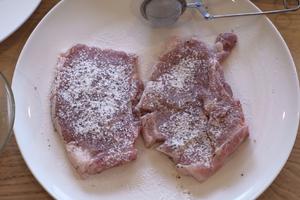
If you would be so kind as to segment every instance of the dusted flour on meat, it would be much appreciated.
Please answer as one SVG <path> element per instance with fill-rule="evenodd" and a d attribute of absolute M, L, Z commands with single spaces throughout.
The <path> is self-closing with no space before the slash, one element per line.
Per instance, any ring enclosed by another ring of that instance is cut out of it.
<path fill-rule="evenodd" d="M 156 143 L 160 144 L 157 149 L 172 158 L 180 172 L 190 175 L 201 181 L 205 180 L 224 164 L 227 157 L 233 153 L 236 149 L 248 136 L 248 127 L 245 122 L 244 116 L 240 102 L 234 98 L 231 88 L 225 81 L 222 66 L 219 64 L 229 56 L 231 50 L 235 45 L 237 41 L 236 35 L 232 33 L 225 33 L 219 35 L 214 46 L 210 47 L 198 40 L 192 39 L 181 42 L 168 52 L 160 57 L 150 80 L 146 85 L 140 101 L 138 107 L 144 115 L 142 118 L 142 131 L 145 144 L 149 147 Z"/>
<path fill-rule="evenodd" d="M 98 48 L 81 45 L 76 45 L 65 54 L 60 57 L 51 99 L 52 107 L 52 118 L 56 129 L 62 137 L 65 144 L 68 155 L 72 164 L 83 177 L 100 172 L 104 170 L 136 159 L 137 151 L 134 144 L 138 136 L 140 125 L 138 117 L 133 113 L 143 87 L 141 82 L 137 76 L 137 70 L 138 60 L 137 56 L 113 50 L 102 50 Z"/>

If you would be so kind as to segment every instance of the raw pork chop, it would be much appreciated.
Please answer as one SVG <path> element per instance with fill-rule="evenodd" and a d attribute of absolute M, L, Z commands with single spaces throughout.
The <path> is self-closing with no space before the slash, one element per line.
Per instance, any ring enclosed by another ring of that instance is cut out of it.
<path fill-rule="evenodd" d="M 233 153 L 236 149 L 248 136 L 248 128 L 246 124 L 240 102 L 234 99 L 230 86 L 225 81 L 223 71 L 220 63 L 227 57 L 237 41 L 237 37 L 232 33 L 224 33 L 217 37 L 215 45 L 211 48 L 204 43 L 195 39 L 181 42 L 167 53 L 161 56 L 149 81 L 146 86 L 138 106 L 141 112 L 145 114 L 142 118 L 143 135 L 146 146 L 150 147 L 157 142 L 162 143 L 157 149 L 172 158 L 176 165 L 179 171 L 187 175 L 191 175 L 201 182 L 216 172 L 223 164 L 226 158 Z"/>
<path fill-rule="evenodd" d="M 133 112 L 142 92 L 143 87 L 142 83 L 137 77 L 137 56 L 111 50 L 103 50 L 82 45 L 76 45 L 60 58 L 51 99 L 52 107 L 52 117 L 54 125 L 64 141 L 67 153 L 72 164 L 82 177 L 98 173 L 106 169 L 123 164 L 136 159 L 137 151 L 134 144 L 138 136 L 140 125 L 138 118 Z"/>

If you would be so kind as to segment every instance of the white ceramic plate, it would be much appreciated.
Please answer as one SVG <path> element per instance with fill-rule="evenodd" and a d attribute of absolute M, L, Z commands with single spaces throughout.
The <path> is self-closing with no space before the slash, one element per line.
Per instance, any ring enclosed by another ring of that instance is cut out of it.
<path fill-rule="evenodd" d="M 163 200 L 188 199 L 196 200 L 201 199 L 253 199 L 263 192 L 279 173 L 287 159 L 294 143 L 299 120 L 299 87 L 294 63 L 287 46 L 278 32 L 268 19 L 262 16 L 218 20 L 206 22 L 199 17 L 198 13 L 191 10 L 186 12 L 174 28 L 154 29 L 143 22 L 139 16 L 138 9 L 139 0 L 89 0 L 65 0 L 60 3 L 45 17 L 32 34 L 24 48 L 18 62 L 13 80 L 13 89 L 16 101 L 16 120 L 14 130 L 20 148 L 26 162 L 34 175 L 47 191 L 57 199 L 70 200 L 98 199 L 102 200 L 157 199 Z M 77 43 L 83 43 L 104 48 L 112 48 L 137 53 L 141 58 L 141 75 L 146 79 L 151 67 L 165 41 L 173 35 L 190 36 L 196 35 L 211 44 L 218 33 L 232 30 L 239 36 L 239 43 L 226 63 L 226 78 L 232 86 L 235 96 L 242 101 L 251 134 L 249 140 L 242 145 L 225 166 L 206 182 L 201 184 L 189 177 L 176 178 L 177 174 L 171 160 L 153 150 L 145 149 L 141 141 L 138 142 L 139 154 L 136 162 L 106 171 L 87 180 L 80 180 L 72 169 L 66 157 L 62 143 L 52 127 L 50 116 L 49 94 L 58 55 Z M 212 12 L 230 12 L 257 10 L 250 2 L 243 0 L 233 3 L 231 1 L 211 0 L 208 5 Z"/>
<path fill-rule="evenodd" d="M 0 0 L 0 42 L 7 38 L 10 35 L 20 27 L 30 16 L 37 7 L 39 4 L 41 0 L 21 0 L 23 1 L 17 0 Z"/>

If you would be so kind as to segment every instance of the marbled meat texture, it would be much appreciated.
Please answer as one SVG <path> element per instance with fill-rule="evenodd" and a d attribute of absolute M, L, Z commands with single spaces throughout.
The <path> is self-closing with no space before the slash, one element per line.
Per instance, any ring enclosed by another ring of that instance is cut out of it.
<path fill-rule="evenodd" d="M 137 151 L 134 145 L 140 129 L 140 123 L 139 119 L 135 114 L 135 107 L 139 100 L 143 89 L 143 83 L 138 79 L 137 72 L 138 58 L 134 55 L 112 50 L 102 50 L 98 48 L 90 47 L 83 45 L 76 45 L 66 53 L 60 57 L 51 98 L 52 112 L 52 119 L 56 129 L 63 139 L 69 159 L 74 167 L 82 177 L 86 177 L 90 175 L 98 173 L 106 169 L 123 164 L 136 159 Z"/>
<path fill-rule="evenodd" d="M 216 172 L 224 163 L 227 157 L 232 154 L 243 141 L 247 138 L 249 134 L 240 102 L 234 98 L 230 87 L 225 81 L 222 67 L 220 64 L 230 53 L 237 41 L 237 36 L 232 33 L 223 33 L 218 36 L 213 47 L 209 47 L 204 43 L 198 40 L 194 39 L 179 42 L 174 48 L 159 58 L 159 62 L 154 67 L 154 71 L 148 83 L 146 84 L 144 92 L 138 105 L 139 110 L 145 115 L 142 118 L 142 131 L 145 144 L 149 147 L 156 143 L 160 144 L 157 149 L 172 158 L 180 172 L 184 174 L 194 176 L 198 181 L 203 181 Z"/>

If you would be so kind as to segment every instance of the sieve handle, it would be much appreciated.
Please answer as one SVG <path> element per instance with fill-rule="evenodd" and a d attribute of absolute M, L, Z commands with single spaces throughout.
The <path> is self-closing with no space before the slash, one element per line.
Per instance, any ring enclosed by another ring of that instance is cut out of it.
<path fill-rule="evenodd" d="M 187 7 L 192 8 L 196 8 L 201 14 L 204 18 L 208 20 L 212 19 L 223 18 L 235 17 L 248 16 L 260 15 L 273 14 L 284 13 L 296 11 L 300 9 L 300 0 L 296 0 L 297 4 L 295 7 L 289 8 L 288 5 L 287 0 L 283 0 L 284 9 L 272 10 L 268 11 L 250 12 L 240 13 L 232 14 L 228 14 L 212 15 L 207 11 L 202 0 L 197 0 L 196 2 L 190 3 L 187 4 Z"/>

